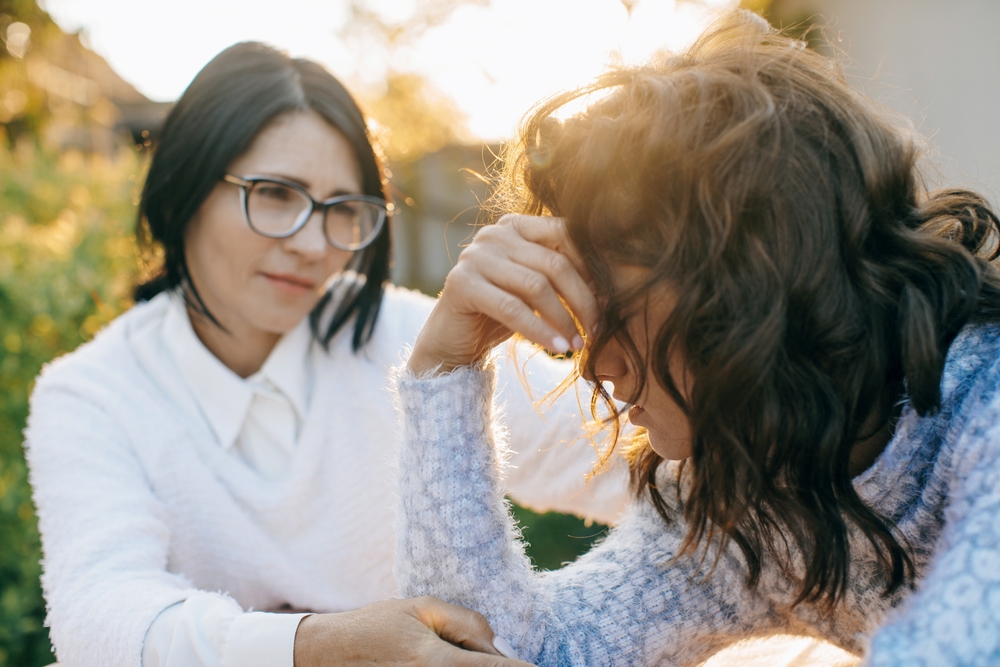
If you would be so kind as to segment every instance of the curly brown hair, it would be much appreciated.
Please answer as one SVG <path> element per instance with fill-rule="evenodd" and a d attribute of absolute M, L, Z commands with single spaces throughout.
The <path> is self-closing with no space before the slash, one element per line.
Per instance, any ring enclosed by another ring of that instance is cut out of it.
<path fill-rule="evenodd" d="M 602 322 L 581 363 L 581 373 L 595 378 L 594 360 L 613 338 L 623 345 L 638 372 L 647 365 L 624 329 L 624 315 L 659 284 L 677 295 L 677 304 L 649 346 L 656 379 L 689 417 L 693 456 L 681 467 L 690 480 L 681 510 L 688 534 L 682 553 L 693 553 L 703 544 L 737 543 L 746 560 L 748 586 L 756 586 L 766 557 L 799 582 L 798 600 L 833 606 L 842 598 L 849 573 L 849 526 L 853 524 L 873 544 L 884 567 L 887 594 L 912 581 L 912 562 L 889 522 L 862 501 L 853 487 L 849 461 L 854 445 L 867 437 L 873 415 L 885 429 L 905 402 L 923 416 L 940 407 L 940 383 L 947 349 L 965 323 L 1000 320 L 1000 280 L 992 265 L 1000 222 L 983 197 L 962 189 L 927 192 L 918 170 L 919 144 L 906 126 L 848 85 L 835 62 L 776 32 L 755 16 L 739 11 L 718 24 L 683 54 L 604 74 L 589 86 L 545 100 L 524 120 L 519 139 L 506 153 L 504 181 L 496 199 L 508 210 L 565 217 L 571 238 L 607 299 Z M 662 458 L 646 444 L 633 460 L 633 483 L 668 522 L 675 520 L 655 483 Z M 609 268 L 623 263 L 648 267 L 648 282 L 624 293 L 614 291 Z M 672 352 L 681 354 L 694 381 L 683 398 L 668 369 Z M 591 407 L 610 398 L 598 383 Z M 586 104 L 585 110 L 565 118 L 569 102 Z M 804 571 L 795 571 L 792 552 L 802 554 Z"/>

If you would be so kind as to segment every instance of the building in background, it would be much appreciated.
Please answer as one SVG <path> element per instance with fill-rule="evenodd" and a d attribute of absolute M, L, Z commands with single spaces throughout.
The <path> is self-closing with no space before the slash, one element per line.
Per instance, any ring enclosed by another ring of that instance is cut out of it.
<path fill-rule="evenodd" d="M 983 192 L 995 205 L 1000 204 L 1000 123 L 994 114 L 1000 103 L 1000 39 L 996 38 L 1000 22 L 1000 2 L 993 0 L 827 0 L 744 0 L 744 6 L 762 10 L 776 26 L 805 22 L 826 27 L 813 42 L 829 52 L 841 52 L 843 64 L 852 84 L 880 102 L 912 119 L 917 130 L 928 139 L 930 167 L 927 174 L 930 186 L 967 186 Z"/>
<path fill-rule="evenodd" d="M 47 149 L 59 151 L 71 148 L 90 153 L 112 154 L 124 143 L 142 144 L 149 141 L 172 105 L 152 102 L 114 72 L 104 59 L 85 46 L 78 34 L 66 34 L 42 11 L 32 4 L 9 8 L 11 13 L 4 12 L 0 2 L 0 122 L 8 141 L 15 142 L 22 136 L 37 140 Z"/>
<path fill-rule="evenodd" d="M 482 144 L 464 145 L 454 144 L 423 155 L 414 160 L 392 165 L 391 193 L 396 202 L 396 214 L 393 219 L 394 247 L 393 282 L 436 295 L 443 286 L 446 275 L 464 246 L 470 241 L 477 227 L 489 218 L 480 209 L 490 193 L 489 174 L 496 168 L 500 144 Z"/>

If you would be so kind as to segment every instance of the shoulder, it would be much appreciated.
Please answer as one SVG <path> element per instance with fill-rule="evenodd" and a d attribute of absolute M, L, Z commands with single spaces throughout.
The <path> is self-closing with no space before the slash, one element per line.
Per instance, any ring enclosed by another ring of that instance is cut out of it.
<path fill-rule="evenodd" d="M 993 467 L 1000 465 L 1000 324 L 980 324 L 966 327 L 955 340 L 949 350 L 942 380 L 942 406 L 936 418 L 945 447 L 951 455 L 951 472 L 961 478 L 984 466 Z"/>
<path fill-rule="evenodd" d="M 161 295 L 151 301 L 138 304 L 105 327 L 90 341 L 44 365 L 34 387 L 32 403 L 36 402 L 38 396 L 47 392 L 60 390 L 96 398 L 112 387 L 118 387 L 117 395 L 121 396 L 121 385 L 135 385 L 141 383 L 145 375 L 135 352 L 135 343 L 159 330 L 166 311 L 167 301 L 166 295 Z"/>
<path fill-rule="evenodd" d="M 942 414 L 967 422 L 972 426 L 982 421 L 982 417 L 989 415 L 996 417 L 1000 401 L 1000 324 L 982 324 L 969 326 L 962 330 L 949 349 L 941 383 L 942 402 L 941 409 Z"/>

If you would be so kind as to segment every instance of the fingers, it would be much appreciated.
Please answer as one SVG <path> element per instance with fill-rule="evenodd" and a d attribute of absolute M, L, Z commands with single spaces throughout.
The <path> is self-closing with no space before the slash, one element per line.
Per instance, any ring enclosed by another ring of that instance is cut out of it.
<path fill-rule="evenodd" d="M 589 283 L 591 279 L 588 268 L 569 238 L 564 219 L 557 217 L 533 216 L 514 214 L 509 214 L 501 217 L 497 222 L 498 226 L 512 226 L 520 236 L 526 240 L 541 245 L 566 256 L 571 262 L 578 273 Z"/>
<path fill-rule="evenodd" d="M 597 303 L 584 275 L 585 267 L 566 237 L 561 219 L 523 216 L 505 216 L 505 223 L 481 229 L 475 241 L 460 257 L 458 273 L 466 279 L 471 308 L 480 308 L 483 313 L 541 345 L 559 353 L 582 348 L 583 339 L 578 336 L 577 321 L 588 331 L 592 331 L 597 319 Z M 493 290 L 489 291 L 490 297 L 470 291 L 477 285 L 477 276 L 511 296 L 502 298 Z"/>
<path fill-rule="evenodd" d="M 440 649 L 440 658 L 435 657 L 433 664 L 448 667 L 532 667 L 530 664 L 516 659 L 510 659 L 500 656 L 496 656 L 464 650 L 445 643 Z"/>
<path fill-rule="evenodd" d="M 472 276 L 467 285 L 475 302 L 473 306 L 477 311 L 537 344 L 556 353 L 567 353 L 573 346 L 580 347 L 581 340 L 570 315 L 554 293 L 545 302 L 556 305 L 547 307 L 539 305 L 539 300 L 532 301 L 513 293 L 506 288 L 500 287 L 480 277 Z M 536 313 L 536 309 L 545 310 L 544 316 Z M 549 324 L 558 321 L 560 325 Z"/>
<path fill-rule="evenodd" d="M 462 667 L 523 667 L 528 664 L 516 659 L 505 658 L 495 646 L 496 638 L 486 619 L 481 614 L 463 607 L 447 603 L 432 597 L 414 599 L 414 610 L 419 620 L 448 643 L 437 647 L 440 652 L 440 660 L 434 659 L 434 664 Z M 514 653 L 506 641 L 499 640 L 507 653 Z"/>
<path fill-rule="evenodd" d="M 537 244 L 525 244 L 524 248 L 518 248 L 516 262 L 507 263 L 493 262 L 482 267 L 483 276 L 497 286 L 519 295 L 546 320 L 571 340 L 577 331 L 577 325 L 567 311 L 567 307 L 586 330 L 591 331 L 597 319 L 597 303 L 592 291 L 566 255 Z"/>
<path fill-rule="evenodd" d="M 493 643 L 494 633 L 487 621 L 481 614 L 464 607 L 447 603 L 433 597 L 425 597 L 414 600 L 416 616 L 439 636 L 452 644 L 483 653 L 500 655 Z"/>

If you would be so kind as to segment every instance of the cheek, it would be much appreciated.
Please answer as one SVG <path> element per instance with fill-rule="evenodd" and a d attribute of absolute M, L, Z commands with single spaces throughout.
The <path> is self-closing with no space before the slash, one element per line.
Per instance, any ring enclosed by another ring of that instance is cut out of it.
<path fill-rule="evenodd" d="M 353 253 L 344 251 L 328 246 L 327 255 L 324 261 L 325 272 L 328 278 L 347 269 L 353 257 Z"/>
<path fill-rule="evenodd" d="M 247 227 L 238 206 L 226 206 L 229 202 L 220 201 L 220 197 L 214 195 L 209 197 L 189 225 L 185 238 L 185 249 L 188 266 L 200 292 L 207 292 L 229 303 L 237 290 L 244 289 L 260 260 L 273 248 L 274 242 L 255 233 Z"/>
<path fill-rule="evenodd" d="M 655 410 L 647 430 L 650 444 L 656 453 L 668 460 L 679 460 L 687 458 L 691 455 L 691 434 L 689 421 L 686 415 L 665 390 L 657 385 L 656 390 L 651 392 L 650 400 L 646 405 L 655 405 L 655 408 L 646 407 L 647 410 Z"/>

